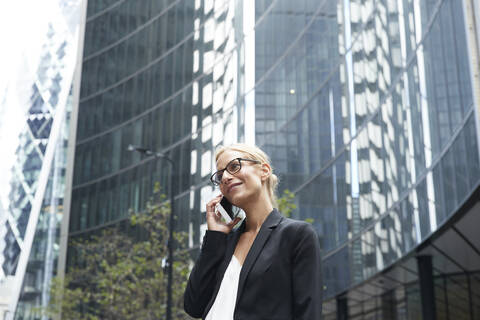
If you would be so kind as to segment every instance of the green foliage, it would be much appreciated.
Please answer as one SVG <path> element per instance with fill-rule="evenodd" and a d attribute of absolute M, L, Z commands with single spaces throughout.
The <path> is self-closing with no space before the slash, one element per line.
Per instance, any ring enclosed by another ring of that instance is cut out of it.
<path fill-rule="evenodd" d="M 285 189 L 282 196 L 277 200 L 278 206 L 278 210 L 286 217 L 291 217 L 292 213 L 292 211 L 296 209 L 297 208 L 294 202 L 295 196 L 295 194 L 288 189 Z"/>
<path fill-rule="evenodd" d="M 306 222 L 312 224 L 314 223 L 315 219 L 311 218 L 307 218 L 303 220 Z"/>
<path fill-rule="evenodd" d="M 295 203 L 294 204 L 295 194 L 288 189 L 285 189 L 282 196 L 277 200 L 278 206 L 278 210 L 286 217 L 290 218 L 292 215 L 293 209 L 294 211 L 297 207 Z M 312 218 L 307 218 L 303 221 L 313 224 L 315 220 Z"/>
<path fill-rule="evenodd" d="M 170 216 L 170 204 L 165 202 L 165 197 L 159 194 L 158 185 L 155 189 L 155 200 L 148 203 L 145 212 L 132 215 L 130 221 L 132 231 L 127 234 L 116 227 L 105 229 L 99 235 L 73 244 L 73 248 L 78 254 L 81 260 L 73 266 L 70 266 L 64 279 L 55 279 L 51 286 L 51 297 L 50 306 L 44 311 L 47 316 L 52 317 L 61 311 L 62 319 L 86 319 L 90 320 L 105 319 L 164 319 L 166 314 L 167 288 L 167 273 L 165 268 L 168 255 L 168 220 Z M 189 258 L 188 251 L 184 250 L 187 239 L 185 233 L 174 233 L 175 247 L 173 270 L 173 286 L 172 295 L 173 299 L 172 314 L 173 319 L 190 319 L 183 311 L 183 294 L 189 274 Z"/>

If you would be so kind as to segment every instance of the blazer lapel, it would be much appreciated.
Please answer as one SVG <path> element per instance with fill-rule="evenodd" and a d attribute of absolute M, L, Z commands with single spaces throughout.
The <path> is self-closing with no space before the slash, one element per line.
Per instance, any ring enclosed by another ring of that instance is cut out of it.
<path fill-rule="evenodd" d="M 240 272 L 239 283 L 237 294 L 236 302 L 238 303 L 239 298 L 242 293 L 244 285 L 249 273 L 262 249 L 269 238 L 274 228 L 279 224 L 282 219 L 282 217 L 275 208 L 269 215 L 265 221 L 262 225 L 248 253 Z"/>

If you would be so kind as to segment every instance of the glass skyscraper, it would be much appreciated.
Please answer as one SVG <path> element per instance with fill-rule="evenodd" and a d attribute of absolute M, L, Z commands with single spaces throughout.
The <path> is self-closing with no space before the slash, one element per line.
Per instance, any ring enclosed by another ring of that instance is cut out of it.
<path fill-rule="evenodd" d="M 214 168 L 215 147 L 237 141 L 257 144 L 267 151 L 280 178 L 280 192 L 288 188 L 296 194 L 296 219 L 310 219 L 318 233 L 324 256 L 324 319 L 419 319 L 434 314 L 443 319 L 474 319 L 480 316 L 480 242 L 472 226 L 478 223 L 480 171 L 479 144 L 478 36 L 474 27 L 473 1 L 433 0 L 422 1 L 404 0 L 274 1 L 232 0 L 112 1 L 89 1 L 86 24 L 70 216 L 69 239 L 85 237 L 106 226 L 125 221 L 131 210 L 142 211 L 157 181 L 168 195 L 170 168 L 161 158 L 141 156 L 126 149 L 131 144 L 166 154 L 177 163 L 175 191 L 176 228 L 189 233 L 189 245 L 195 253 L 205 230 L 205 204 L 216 192 L 207 181 Z M 69 251 L 69 262 L 76 258 Z"/>
<path fill-rule="evenodd" d="M 19 61 L 14 67 L 17 74 L 3 74 L 10 77 L 0 104 L 0 143 L 2 150 L 2 176 L 0 187 L 0 318 L 5 319 L 46 319 L 39 310 L 49 304 L 51 279 L 56 275 L 60 236 L 60 227 L 64 211 L 63 202 L 65 193 L 66 151 L 68 141 L 70 112 L 72 105 L 72 85 L 77 53 L 81 1 L 51 1 L 41 7 L 44 12 L 28 22 L 28 34 L 25 38 Z"/>

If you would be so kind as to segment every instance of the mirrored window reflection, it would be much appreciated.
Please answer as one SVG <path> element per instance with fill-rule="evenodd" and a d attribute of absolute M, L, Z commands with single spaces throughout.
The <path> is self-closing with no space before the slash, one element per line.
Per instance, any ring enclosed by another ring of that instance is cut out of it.
<path fill-rule="evenodd" d="M 350 285 L 353 283 L 358 283 L 364 280 L 364 270 L 363 272 L 364 267 L 362 247 L 362 240 L 359 238 L 357 238 L 350 242 L 349 243 L 350 263 L 351 281 Z"/>
<path fill-rule="evenodd" d="M 341 155 L 333 165 L 323 172 L 297 194 L 297 204 L 300 209 L 293 214 L 295 218 L 307 221 L 313 224 L 319 235 L 322 248 L 326 253 L 346 241 L 350 222 L 347 218 L 347 209 L 345 200 L 347 191 L 347 186 L 345 180 L 345 157 Z"/>
<path fill-rule="evenodd" d="M 424 238 L 429 235 L 431 231 L 432 231 L 430 227 L 429 212 L 428 200 L 427 195 L 427 185 L 425 179 L 417 185 L 415 192 L 416 197 L 416 201 L 418 208 L 420 228 L 421 237 Z"/>
<path fill-rule="evenodd" d="M 332 296 L 338 292 L 342 292 L 346 288 L 350 286 L 351 278 L 350 276 L 351 268 L 350 258 L 348 246 L 341 247 L 342 248 L 326 258 L 323 262 L 324 296 Z"/>
<path fill-rule="evenodd" d="M 349 230 L 353 235 L 361 233 L 366 238 L 366 229 L 375 222 L 376 245 L 382 259 L 376 261 L 376 266 L 380 269 L 390 264 L 431 234 L 462 201 L 460 195 L 468 195 L 470 177 L 465 174 L 470 162 L 475 173 L 478 160 L 472 159 L 464 149 L 468 143 L 464 136 L 469 130 L 461 131 L 458 137 L 454 137 L 471 109 L 471 97 L 465 46 L 455 47 L 454 43 L 465 43 L 465 32 L 459 29 L 458 21 L 463 21 L 463 13 L 456 8 L 451 10 L 451 3 L 442 4 L 433 2 L 418 4 L 399 2 L 380 3 L 349 1 L 350 13 L 350 49 L 346 38 L 340 40 L 336 57 L 344 57 L 347 61 L 339 67 L 339 83 L 348 88 L 351 82 L 353 91 L 339 92 L 338 97 L 347 104 L 336 103 L 336 95 L 331 99 L 322 99 L 329 95 L 325 88 L 336 83 L 334 78 L 328 84 L 306 80 L 310 84 L 321 83 L 325 86 L 317 92 L 303 89 L 302 78 L 290 76 L 308 62 L 289 51 L 279 61 L 278 65 L 267 73 L 267 80 L 256 87 L 257 117 L 257 141 L 271 153 L 277 169 L 285 172 L 285 185 L 301 186 L 301 180 L 307 180 L 319 169 L 323 178 L 315 178 L 298 191 L 300 207 L 306 202 L 304 213 L 309 211 L 308 206 L 319 199 L 308 200 L 307 193 L 318 189 L 319 180 L 334 174 L 323 155 L 333 155 L 349 141 L 348 133 L 352 132 L 351 119 L 355 120 L 356 137 L 343 165 L 348 192 L 344 192 L 344 201 L 348 204 Z M 344 135 L 340 138 L 331 134 L 332 121 L 321 125 L 329 135 L 316 137 L 309 123 L 322 123 L 322 117 L 316 118 L 315 108 L 326 113 L 328 104 L 333 100 L 336 112 L 342 105 L 338 127 Z M 338 241 L 340 232 L 324 232 L 319 228 L 327 252 Z M 330 209 L 319 210 L 320 221 L 326 225 L 335 223 Z M 288 150 L 289 132 L 293 132 L 298 138 L 292 148 Z M 338 26 L 344 38 L 349 31 L 343 20 Z M 301 38 L 293 51 L 302 51 Z M 348 65 L 348 51 L 352 51 L 352 66 Z M 296 160 L 292 169 L 288 165 L 288 157 Z M 472 150 L 476 150 L 476 138 L 472 137 Z M 262 67 L 262 56 L 259 52 L 257 60 Z M 353 192 L 358 178 L 358 195 Z M 457 158 L 451 156 L 458 152 L 465 155 Z M 337 65 L 330 63 L 329 70 L 334 70 Z M 292 109 L 295 113 L 294 119 L 288 116 Z M 447 77 L 450 72 L 457 73 L 453 78 Z M 458 42 L 451 34 L 459 34 Z M 386 24 L 381 22 L 386 12 Z M 345 2 L 336 6 L 344 9 Z M 363 10 L 369 14 L 356 15 Z M 284 105 L 289 106 L 287 111 L 282 111 Z M 327 199 L 334 199 L 327 191 Z M 294 83 L 298 88 L 288 89 Z M 449 45 L 449 50 L 439 50 Z M 348 95 L 353 95 L 353 100 L 348 100 Z M 288 122 L 282 127 L 283 118 Z M 294 64 L 297 70 L 289 69 Z M 331 148 L 333 141 L 336 148 Z"/>
<path fill-rule="evenodd" d="M 399 258 L 406 252 L 402 230 L 402 225 L 401 214 L 399 208 L 393 208 L 388 215 L 375 224 L 376 249 L 377 263 L 377 268 L 381 270 L 395 262 Z"/>
<path fill-rule="evenodd" d="M 363 279 L 367 279 L 376 273 L 379 269 L 377 265 L 377 257 L 375 249 L 375 238 L 374 227 L 367 229 L 367 231 L 362 233 L 361 238 L 361 251 L 363 258 Z"/>
<path fill-rule="evenodd" d="M 401 210 L 403 226 L 402 231 L 404 235 L 406 250 L 410 250 L 415 247 L 418 241 L 420 241 L 420 236 L 418 214 L 418 210 L 416 196 L 415 191 L 412 191 L 408 196 L 408 197 L 401 202 Z"/>

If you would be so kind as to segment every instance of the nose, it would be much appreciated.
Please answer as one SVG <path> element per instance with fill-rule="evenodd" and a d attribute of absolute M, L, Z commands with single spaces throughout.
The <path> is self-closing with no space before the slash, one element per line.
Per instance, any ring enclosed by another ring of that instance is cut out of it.
<path fill-rule="evenodd" d="M 225 170 L 222 175 L 221 183 L 224 184 L 228 183 L 232 178 L 232 174 L 231 174 L 226 170 Z"/>

